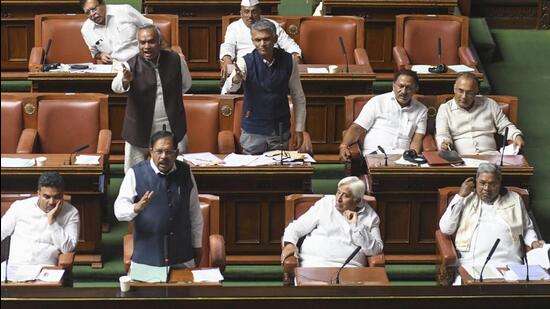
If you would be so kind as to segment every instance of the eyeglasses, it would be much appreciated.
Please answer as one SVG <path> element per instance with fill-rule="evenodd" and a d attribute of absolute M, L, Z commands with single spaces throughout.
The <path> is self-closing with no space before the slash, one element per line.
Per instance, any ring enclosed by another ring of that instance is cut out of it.
<path fill-rule="evenodd" d="M 171 156 L 176 154 L 178 152 L 175 150 L 153 150 L 153 153 L 158 156 L 162 156 L 163 154 L 167 156 Z"/>
<path fill-rule="evenodd" d="M 87 15 L 89 15 L 98 11 L 98 10 L 101 5 L 102 4 L 97 4 L 96 6 L 88 9 L 89 10 L 87 10 L 83 12 Z"/>

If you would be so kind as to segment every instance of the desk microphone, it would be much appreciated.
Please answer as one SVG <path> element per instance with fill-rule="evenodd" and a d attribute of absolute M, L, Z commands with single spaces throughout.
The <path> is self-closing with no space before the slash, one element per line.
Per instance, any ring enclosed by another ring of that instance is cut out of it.
<path fill-rule="evenodd" d="M 81 146 L 72 151 L 69 155 L 69 161 L 68 165 L 72 165 L 72 156 L 77 153 L 90 147 L 90 145 L 88 144 Z"/>
<path fill-rule="evenodd" d="M 384 149 L 379 145 L 377 147 L 384 155 L 385 162 L 385 166 L 388 166 L 388 157 Z"/>
<path fill-rule="evenodd" d="M 483 272 L 485 267 L 491 258 L 498 245 L 501 239 L 497 238 L 490 251 L 482 268 L 480 274 L 480 279 L 479 277 L 480 282 L 483 282 Z"/>
<path fill-rule="evenodd" d="M 503 160 L 504 152 L 507 142 L 507 138 L 509 130 L 509 127 L 506 127 L 505 130 L 504 135 L 502 141 L 502 147 L 501 156 L 500 165 L 502 168 L 503 164 Z"/>
<path fill-rule="evenodd" d="M 345 266 L 354 258 L 361 249 L 361 247 L 359 246 L 355 248 L 355 249 L 345 261 L 343 265 L 341 266 L 336 275 L 336 284 L 340 284 L 340 278 L 339 280 L 340 273 Z"/>
<path fill-rule="evenodd" d="M 42 65 L 42 70 L 43 72 L 47 72 L 53 69 L 57 69 L 60 65 L 59 63 L 55 63 L 49 64 L 47 62 L 48 55 L 52 44 L 52 39 L 49 39 L 48 42 L 45 52 Z"/>
<path fill-rule="evenodd" d="M 347 54 L 345 47 L 344 42 L 342 37 L 338 37 L 339 41 L 342 53 L 343 53 L 346 63 L 346 73 L 349 73 L 349 66 Z"/>
<path fill-rule="evenodd" d="M 529 266 L 527 257 L 527 253 L 524 240 L 523 235 L 520 234 L 519 236 L 520 246 L 521 246 L 522 258 L 525 262 L 526 268 L 526 277 L 525 279 L 528 283 L 529 281 Z"/>
<path fill-rule="evenodd" d="M 447 68 L 445 64 L 443 64 L 442 59 L 442 54 L 441 37 L 439 37 L 438 40 L 438 62 L 439 62 L 437 66 L 429 67 L 428 70 L 429 72 L 434 73 L 443 73 L 447 72 Z"/>

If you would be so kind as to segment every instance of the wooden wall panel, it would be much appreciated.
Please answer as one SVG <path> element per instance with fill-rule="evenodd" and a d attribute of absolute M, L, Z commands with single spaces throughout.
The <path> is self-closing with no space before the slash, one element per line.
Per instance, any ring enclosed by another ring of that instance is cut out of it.
<path fill-rule="evenodd" d="M 33 34 L 34 28 L 32 21 L 22 21 L 5 22 L 3 19 L 2 24 L 1 32 L 2 37 L 1 50 L 2 48 L 1 64 L 2 70 L 19 70 L 26 69 L 30 52 L 34 44 L 34 38 Z"/>

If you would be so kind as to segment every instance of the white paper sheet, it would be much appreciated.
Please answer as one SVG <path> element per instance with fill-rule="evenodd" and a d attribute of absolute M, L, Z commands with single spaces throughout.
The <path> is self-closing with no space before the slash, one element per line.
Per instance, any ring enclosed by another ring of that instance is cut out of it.
<path fill-rule="evenodd" d="M 513 143 L 511 144 L 510 144 L 505 147 L 504 148 L 504 155 L 516 155 L 518 154 L 520 149 Z M 501 151 L 502 153 L 502 149 L 501 147 Z"/>
<path fill-rule="evenodd" d="M 224 279 L 219 269 L 220 268 L 214 268 L 212 269 L 211 269 L 192 270 L 193 277 L 193 281 L 196 282 L 211 282 L 216 283 L 224 280 Z"/>
<path fill-rule="evenodd" d="M 308 67 L 307 69 L 307 73 L 312 74 L 325 74 L 329 73 L 328 69 L 323 67 L 324 68 L 316 68 Z"/>
<path fill-rule="evenodd" d="M 99 163 L 100 155 L 77 155 L 74 163 L 76 165 L 98 165 Z"/>
<path fill-rule="evenodd" d="M 2 157 L 1 160 L 1 167 L 30 167 L 35 166 L 36 163 L 34 158 L 29 159 L 19 158 L 10 158 Z"/>
<path fill-rule="evenodd" d="M 27 281 L 36 280 L 40 272 L 44 265 L 14 265 L 8 263 L 7 272 L 7 277 L 8 281 L 18 282 L 22 282 Z M 1 265 L 1 280 L 3 281 L 6 277 L 6 262 L 4 261 Z"/>
<path fill-rule="evenodd" d="M 490 161 L 477 159 L 469 158 L 463 158 L 461 159 L 465 162 L 464 163 L 463 165 L 454 165 L 452 166 L 459 167 L 474 167 L 478 168 L 481 163 L 487 163 Z"/>
<path fill-rule="evenodd" d="M 428 69 L 432 66 L 430 65 L 413 65 L 411 69 L 411 70 L 416 72 L 420 74 L 431 74 Z"/>
<path fill-rule="evenodd" d="M 542 248 L 531 249 L 531 250 L 527 252 L 527 256 L 529 264 L 537 265 L 537 264 L 546 269 L 550 269 L 550 263 L 548 253 L 550 250 L 550 244 L 544 244 Z"/>
<path fill-rule="evenodd" d="M 550 280 L 550 276 L 540 265 L 530 264 L 529 267 L 529 280 Z M 525 280 L 527 272 L 526 265 L 522 264 L 512 264 L 507 266 L 516 276 L 520 280 Z"/>
<path fill-rule="evenodd" d="M 231 167 L 244 166 L 249 166 L 253 161 L 257 160 L 260 156 L 256 155 L 243 155 L 239 154 L 231 153 L 224 158 L 225 166 Z"/>
<path fill-rule="evenodd" d="M 37 278 L 38 280 L 48 282 L 59 282 L 61 279 L 65 271 L 64 269 L 53 269 L 43 268 Z"/>
<path fill-rule="evenodd" d="M 501 272 L 493 265 L 487 265 L 483 271 L 483 278 L 486 279 L 503 279 L 503 276 Z M 481 268 L 482 270 L 482 265 L 476 266 L 475 267 L 470 265 L 465 265 L 461 266 L 476 280 L 479 280 L 480 274 Z"/>
<path fill-rule="evenodd" d="M 192 153 L 184 154 L 178 157 L 179 160 L 184 160 L 195 165 L 202 166 L 214 165 L 221 164 L 223 161 L 211 153 L 209 152 L 202 152 L 200 153 Z"/>
<path fill-rule="evenodd" d="M 450 65 L 447 67 L 458 73 L 467 72 L 473 72 L 476 70 L 472 68 L 465 65 Z"/>

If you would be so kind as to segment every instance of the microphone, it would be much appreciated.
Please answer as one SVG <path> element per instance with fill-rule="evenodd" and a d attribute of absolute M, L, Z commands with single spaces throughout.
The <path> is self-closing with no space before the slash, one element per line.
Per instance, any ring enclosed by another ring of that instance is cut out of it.
<path fill-rule="evenodd" d="M 345 261 L 343 265 L 341 266 L 336 275 L 336 284 L 340 284 L 340 278 L 339 280 L 340 273 L 345 266 L 354 258 L 361 249 L 361 247 L 359 246 L 355 248 L 355 249 Z"/>
<path fill-rule="evenodd" d="M 279 129 L 280 147 L 280 164 L 283 165 L 283 132 L 283 123 L 281 122 L 279 122 Z"/>
<path fill-rule="evenodd" d="M 438 62 L 439 62 L 437 66 L 429 67 L 428 70 L 429 72 L 434 73 L 443 73 L 447 72 L 447 68 L 445 64 L 443 64 L 442 59 L 442 48 L 441 37 L 439 37 L 438 40 Z"/>
<path fill-rule="evenodd" d="M 525 279 L 528 283 L 529 281 L 529 266 L 528 262 L 526 249 L 524 240 L 523 235 L 520 234 L 519 237 L 522 254 L 522 258 L 525 262 L 526 266 L 526 277 Z"/>
<path fill-rule="evenodd" d="M 501 239 L 497 238 L 490 251 L 482 268 L 480 274 L 480 282 L 483 282 L 483 272 L 485 267 L 491 258 L 498 245 Z"/>
<path fill-rule="evenodd" d="M 69 155 L 69 161 L 68 165 L 72 165 L 72 156 L 77 153 L 90 147 L 90 145 L 88 144 L 81 146 L 72 151 Z"/>
<path fill-rule="evenodd" d="M 49 70 L 58 68 L 60 64 L 58 63 L 47 64 L 47 60 L 48 56 L 52 43 L 52 39 L 49 39 L 48 42 L 45 52 L 42 65 L 42 71 L 44 72 L 48 72 Z"/>
<path fill-rule="evenodd" d="M 384 149 L 379 145 L 377 147 L 384 155 L 385 162 L 385 166 L 388 166 L 388 157 Z"/>
<path fill-rule="evenodd" d="M 347 54 L 345 47 L 344 42 L 342 37 L 339 37 L 339 41 L 342 53 L 343 53 L 346 63 L 346 73 L 349 73 L 349 66 Z"/>
<path fill-rule="evenodd" d="M 501 155 L 500 165 L 501 167 L 503 166 L 503 162 L 504 150 L 506 146 L 507 142 L 507 138 L 509 130 L 509 127 L 506 127 L 505 130 L 502 142 L 502 146 Z"/>

